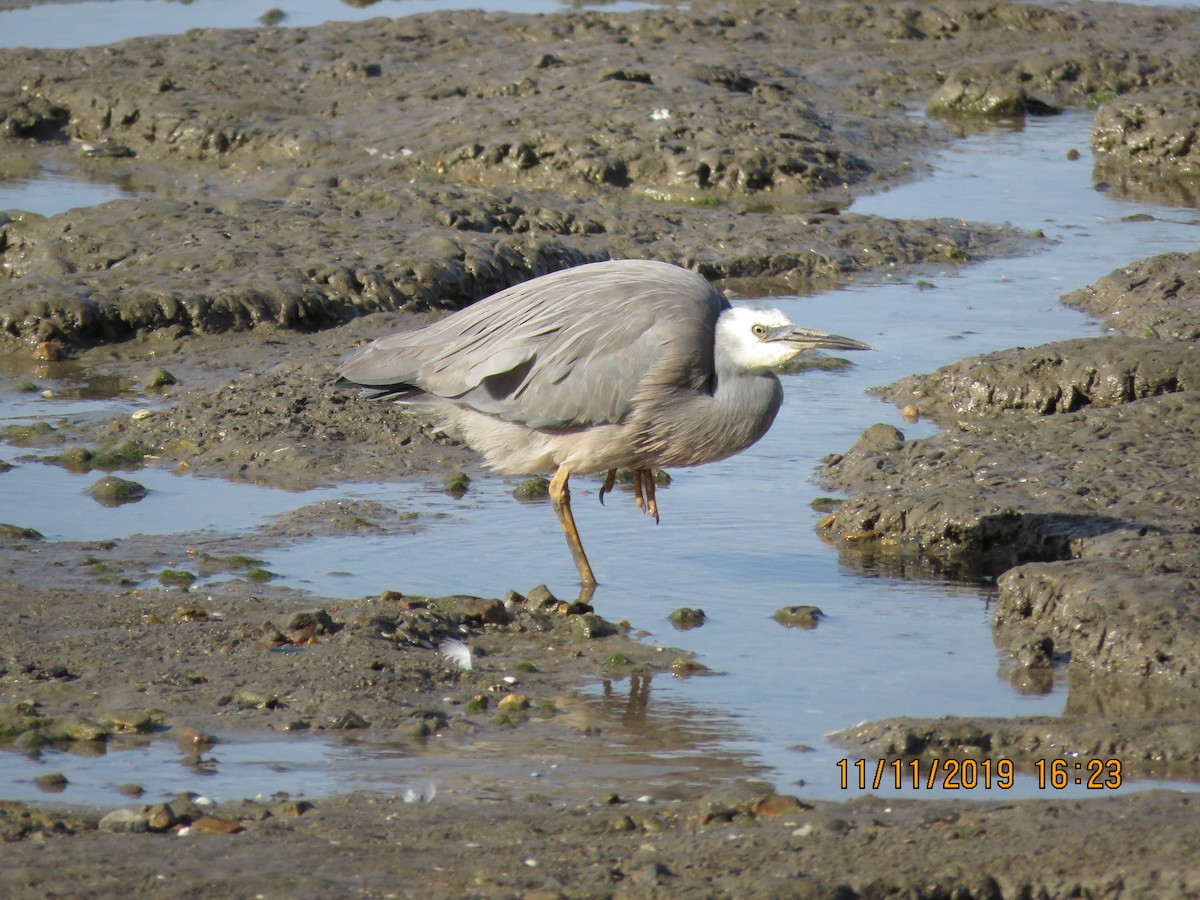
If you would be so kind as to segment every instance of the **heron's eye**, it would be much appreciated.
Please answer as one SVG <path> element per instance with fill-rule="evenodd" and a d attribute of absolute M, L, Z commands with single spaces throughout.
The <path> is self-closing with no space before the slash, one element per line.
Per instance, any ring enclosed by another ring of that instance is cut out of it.
<path fill-rule="evenodd" d="M 756 324 L 752 326 L 752 334 L 759 338 L 765 337 L 767 333 L 767 328 L 761 324 Z"/>

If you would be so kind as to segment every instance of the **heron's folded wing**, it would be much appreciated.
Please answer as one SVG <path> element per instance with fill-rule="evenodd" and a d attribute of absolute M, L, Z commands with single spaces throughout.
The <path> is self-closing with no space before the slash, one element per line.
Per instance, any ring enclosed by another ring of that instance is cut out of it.
<path fill-rule="evenodd" d="M 539 428 L 568 428 L 623 421 L 647 375 L 662 386 L 700 387 L 710 378 L 713 368 L 712 350 L 716 318 L 729 302 L 698 274 L 653 261 L 621 260 L 568 269 L 509 288 L 425 328 L 390 336 L 363 350 L 342 365 L 342 376 L 359 383 L 392 385 L 398 380 L 502 418 Z M 378 380 L 361 381 L 363 374 Z"/>

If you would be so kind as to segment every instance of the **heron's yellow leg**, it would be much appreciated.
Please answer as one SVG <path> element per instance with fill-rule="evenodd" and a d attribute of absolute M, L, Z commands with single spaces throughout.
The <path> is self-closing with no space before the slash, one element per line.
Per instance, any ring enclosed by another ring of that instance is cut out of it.
<path fill-rule="evenodd" d="M 631 470 L 632 480 L 632 484 L 637 507 L 645 514 L 646 510 L 645 495 L 643 483 L 645 469 L 635 469 Z"/>
<path fill-rule="evenodd" d="M 583 588 L 586 593 L 595 586 L 596 580 L 583 548 L 581 540 L 571 509 L 568 482 L 570 472 L 564 467 L 560 467 L 551 480 L 549 487 L 550 499 L 565 536 L 574 561 L 578 570 Z"/>
<path fill-rule="evenodd" d="M 617 469 L 609 469 L 605 480 L 599 492 L 599 500 L 603 506 L 605 495 L 612 491 L 615 484 Z"/>

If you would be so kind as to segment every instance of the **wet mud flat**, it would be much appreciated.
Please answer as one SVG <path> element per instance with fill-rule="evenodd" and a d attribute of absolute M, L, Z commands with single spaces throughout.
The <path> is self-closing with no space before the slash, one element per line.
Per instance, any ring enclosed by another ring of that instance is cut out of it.
<path fill-rule="evenodd" d="M 1064 106 L 1098 105 L 1095 146 L 1112 189 L 1195 205 L 1193 153 L 1196 13 L 1131 7 L 956 3 L 920 11 L 908 5 L 697 3 L 685 9 L 533 17 L 453 13 L 371 23 L 150 38 L 92 50 L 0 52 L 0 160 L 7 170 L 60 161 L 137 186 L 140 196 L 44 219 L 15 213 L 0 218 L 0 336 L 17 378 L 36 379 L 36 356 L 62 356 L 134 385 L 154 412 L 6 434 L 6 450 L 122 447 L 141 464 L 296 485 L 474 469 L 474 458 L 401 410 L 336 390 L 331 367 L 348 346 L 548 270 L 606 256 L 652 256 L 691 266 L 736 291 L 785 292 L 1029 251 L 1039 236 L 956 220 L 894 221 L 840 212 L 854 194 L 921 174 L 921 156 L 949 134 L 906 113 L 936 96 L 963 127 Z M 18 510 L 4 510 L 2 673 L 5 733 L 34 752 L 41 740 L 88 742 L 127 732 L 181 736 L 203 748 L 218 734 L 268 729 L 450 745 L 580 760 L 592 774 L 523 795 L 486 777 L 427 804 L 361 793 L 301 803 L 278 797 L 205 808 L 189 796 L 100 825 L 103 812 L 3 806 L 5 896 L 58 894 L 468 896 L 1194 896 L 1197 810 L 1189 795 L 1154 793 L 1079 801 L 806 803 L 777 795 L 737 762 L 682 772 L 611 769 L 613 724 L 592 719 L 578 685 L 607 679 L 636 706 L 638 683 L 697 672 L 696 661 L 636 639 L 637 629 L 579 613 L 533 589 L 498 598 L 382 596 L 338 604 L 254 581 L 254 548 L 294 534 L 410 527 L 366 505 L 305 510 L 247 538 L 133 538 L 89 544 L 44 541 L 22 529 Z M 1065 667 L 1072 683 L 1067 717 L 1051 720 L 889 720 L 856 728 L 846 741 L 869 759 L 1120 759 L 1132 774 L 1196 778 L 1197 531 L 1195 298 L 1200 295 L 1195 254 L 1150 259 L 1065 298 L 1128 332 L 1121 336 L 1000 352 L 884 389 L 946 427 L 922 442 L 876 426 L 821 476 L 851 497 L 825 526 L 847 559 L 953 567 L 984 564 L 1001 573 L 995 628 L 1031 691 Z M 209 598 L 182 592 L 167 573 L 207 567 L 233 576 Z M 454 636 L 477 648 L 476 669 L 455 668 L 435 647 Z"/>

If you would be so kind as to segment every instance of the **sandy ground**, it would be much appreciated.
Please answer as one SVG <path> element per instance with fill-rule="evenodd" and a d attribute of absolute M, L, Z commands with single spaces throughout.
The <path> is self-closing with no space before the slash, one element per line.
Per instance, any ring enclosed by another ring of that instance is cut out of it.
<path fill-rule="evenodd" d="M 1095 799 L 819 803 L 779 796 L 736 760 L 674 766 L 647 757 L 638 725 L 653 680 L 695 674 L 702 661 L 637 640 L 636 624 L 611 623 L 535 590 L 502 598 L 405 597 L 404 586 L 369 601 L 325 602 L 254 580 L 254 546 L 292 535 L 411 528 L 369 504 L 303 509 L 253 538 L 53 544 L 21 529 L 19 510 L 3 509 L 0 734 L 20 749 L 119 739 L 174 740 L 213 753 L 219 736 L 269 730 L 364 734 L 363 740 L 407 741 L 440 758 L 493 760 L 424 803 L 362 793 L 301 802 L 279 797 L 206 807 L 191 797 L 119 813 L 0 803 L 4 896 L 359 896 L 1182 897 L 1200 894 L 1199 813 L 1188 794 L 1103 795 L 1114 758 L 1126 775 L 1197 777 L 1197 543 L 1196 256 L 1172 255 L 1145 261 L 1064 298 L 1124 330 L 1124 336 L 993 353 L 883 389 L 947 427 L 923 442 L 877 426 L 832 460 L 822 477 L 851 498 L 823 525 L 844 559 L 999 573 L 996 631 L 1031 690 L 1065 666 L 1072 683 L 1068 716 L 1052 720 L 893 720 L 866 724 L 843 737 L 858 754 L 917 765 L 1066 760 L 1065 778 L 1099 776 Z M 696 3 L 687 8 L 524 18 L 463 12 L 367 23 L 146 39 L 89 51 L 0 51 L 0 171 L 19 175 L 49 161 L 124 179 L 138 197 L 48 218 L 0 213 L 0 328 L 5 370 L 24 380 L 45 354 L 142 386 L 164 409 L 147 419 L 5 434 L 4 460 L 30 445 L 60 448 L 66 465 L 102 468 L 101 451 L 122 453 L 125 479 L 144 463 L 299 485 L 476 470 L 476 457 L 401 411 L 334 387 L 331 366 L 347 347 L 547 270 L 607 256 L 657 257 L 693 267 L 732 290 L 789 291 L 1027 251 L 1040 236 L 953 220 L 896 222 L 839 211 L 855 193 L 920 175 L 923 155 L 949 134 L 906 113 L 931 101 L 949 114 L 950 131 L 984 128 L 992 117 L 1096 106 L 1097 175 L 1116 191 L 1194 206 L 1198 13 L 1116 5 L 901 4 Z M 173 587 L 132 590 L 151 573 L 192 569 L 239 574 L 212 603 L 185 602 Z M 518 793 L 508 765 L 553 758 L 559 775 Z M 471 673 L 449 664 L 433 648 L 453 636 L 483 651 Z M 681 721 L 659 748 L 686 752 L 698 737 Z M 181 383 L 146 386 L 158 366 Z M 602 698 L 578 689 L 605 682 Z"/>

